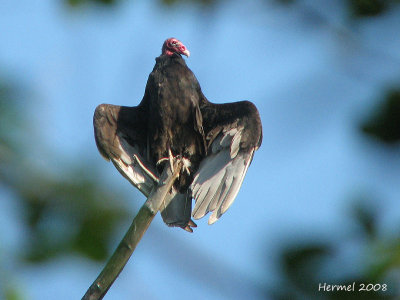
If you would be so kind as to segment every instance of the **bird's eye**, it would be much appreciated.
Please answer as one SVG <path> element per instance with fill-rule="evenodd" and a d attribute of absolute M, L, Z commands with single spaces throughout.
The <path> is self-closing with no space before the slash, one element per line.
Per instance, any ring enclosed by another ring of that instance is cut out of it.
<path fill-rule="evenodd" d="M 177 41 L 172 41 L 171 44 L 172 46 L 176 46 L 177 45 Z"/>

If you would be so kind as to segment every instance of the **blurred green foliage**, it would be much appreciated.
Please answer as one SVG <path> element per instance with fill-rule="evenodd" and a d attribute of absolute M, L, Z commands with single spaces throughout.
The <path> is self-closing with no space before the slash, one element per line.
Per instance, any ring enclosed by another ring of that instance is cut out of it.
<path fill-rule="evenodd" d="M 400 142 L 400 89 L 393 89 L 386 92 L 386 95 L 383 96 L 381 101 L 379 101 L 378 106 L 371 115 L 361 126 L 362 131 L 366 134 L 377 139 L 382 142 L 389 144 L 394 144 Z"/>
<path fill-rule="evenodd" d="M 120 0 L 62 0 L 65 1 L 69 6 L 77 8 L 78 7 L 82 7 L 89 4 L 98 4 L 106 6 L 114 5 L 119 3 L 122 1 Z M 181 3 L 190 3 L 194 4 L 196 3 L 204 5 L 210 5 L 215 3 L 219 0 L 159 0 L 161 4 L 167 5 L 171 5 Z"/>
<path fill-rule="evenodd" d="M 384 12 L 388 7 L 390 1 L 386 0 L 348 0 L 349 9 L 352 15 L 358 17 L 364 17 L 375 16 L 380 14 Z"/>
<path fill-rule="evenodd" d="M 181 3 L 187 3 L 189 2 L 196 3 L 196 2 L 203 5 L 209 5 L 213 4 L 217 2 L 217 0 L 160 0 L 163 4 L 167 5 L 171 5 Z"/>
<path fill-rule="evenodd" d="M 372 17 L 377 16 L 385 12 L 389 9 L 395 4 L 399 4 L 399 0 L 346 0 L 349 13 L 349 15 L 356 18 L 365 17 Z M 72 7 L 80 7 L 84 6 L 88 4 L 98 4 L 108 6 L 120 3 L 122 0 L 62 0 Z M 205 6 L 214 4 L 222 0 L 157 0 L 161 3 L 165 5 L 171 5 L 187 3 L 205 5 Z M 295 0 L 266 0 L 271 1 L 281 4 L 291 4 L 301 1 Z"/>
<path fill-rule="evenodd" d="M 95 260 L 104 260 L 110 255 L 109 242 L 116 227 L 129 216 L 118 204 L 114 197 L 118 196 L 105 191 L 94 177 L 94 173 L 89 173 L 78 170 L 65 174 L 65 178 L 56 180 L 50 176 L 41 174 L 29 178 L 25 185 L 18 187 L 18 196 L 22 201 L 26 214 L 25 222 L 29 229 L 29 251 L 24 255 L 29 261 L 38 262 L 51 258 L 58 255 L 73 252 L 77 253 Z"/>
<path fill-rule="evenodd" d="M 8 287 L 5 292 L 5 300 L 20 300 L 24 299 L 24 298 L 18 288 Z"/>
<path fill-rule="evenodd" d="M 400 240 L 397 235 L 390 238 L 386 236 L 377 234 L 379 226 L 383 219 L 377 212 L 376 208 L 366 205 L 367 201 L 358 201 L 352 210 L 352 217 L 359 230 L 348 229 L 348 236 L 343 236 L 339 243 L 325 239 L 316 237 L 313 242 L 289 242 L 281 247 L 279 262 L 281 267 L 280 284 L 267 291 L 267 298 L 280 299 L 366 299 L 370 300 L 387 299 L 397 299 L 400 295 L 400 288 L 397 277 L 392 276 L 400 269 Z M 348 265 L 344 264 L 333 272 L 327 271 L 327 267 L 338 262 L 343 245 L 351 244 L 358 241 L 357 256 L 363 258 L 363 266 L 358 274 L 349 274 Z M 354 283 L 355 291 L 319 291 L 319 286 L 324 284 L 348 286 Z M 387 289 L 376 291 L 359 291 L 362 285 L 374 284 L 387 285 Z M 395 227 L 391 229 L 398 231 Z"/>
<path fill-rule="evenodd" d="M 23 107 L 27 97 L 22 88 L 9 82 L 3 78 L 0 82 L 0 176 L 1 189 L 9 191 L 19 201 L 22 211 L 23 221 L 29 233 L 22 255 L 26 259 L 31 262 L 41 262 L 60 255 L 70 253 L 76 253 L 95 260 L 105 260 L 110 254 L 109 243 L 120 223 L 129 217 L 120 200 L 122 196 L 114 191 L 106 191 L 103 183 L 98 180 L 95 169 L 81 161 L 70 162 L 70 167 L 59 174 L 54 170 L 45 170 L 34 164 L 36 157 L 27 157 L 25 149 L 29 149 L 29 153 L 35 153 L 35 149 L 43 144 L 36 137 L 32 138 L 32 130 L 24 117 L 30 113 Z"/>
<path fill-rule="evenodd" d="M 63 0 L 67 2 L 67 4 L 73 7 L 77 7 L 83 5 L 89 4 L 92 3 L 94 4 L 109 5 L 115 4 L 120 1 L 117 0 Z"/>
<path fill-rule="evenodd" d="M 373 17 L 378 16 L 384 13 L 395 5 L 399 3 L 399 0 L 346 0 L 346 2 L 349 14 L 351 17 L 356 18 Z M 303 2 L 298 0 L 266 0 L 269 1 L 274 1 L 280 4 L 285 4 L 283 5 L 292 4 L 298 2 L 298 3 Z"/>

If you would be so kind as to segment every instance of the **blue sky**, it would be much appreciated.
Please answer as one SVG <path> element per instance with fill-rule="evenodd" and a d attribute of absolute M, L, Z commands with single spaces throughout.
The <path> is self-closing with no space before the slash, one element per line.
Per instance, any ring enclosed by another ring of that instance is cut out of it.
<path fill-rule="evenodd" d="M 388 85 L 398 83 L 400 72 L 400 40 L 396 39 L 400 23 L 399 10 L 393 10 L 389 15 L 347 26 L 350 22 L 341 1 L 300 1 L 300 8 L 275 6 L 265 1 L 249 1 L 245 6 L 239 1 L 221 5 L 210 11 L 184 5 L 168 8 L 159 5 L 154 1 L 126 1 L 109 11 L 97 8 L 72 11 L 65 8 L 60 1 L 21 1 L 3 0 L 0 6 L 0 64 L 5 73 L 22 80 L 31 89 L 33 100 L 37 107 L 31 107 L 30 124 L 45 140 L 51 153 L 34 153 L 38 164 L 61 171 L 68 160 L 84 157 L 104 172 L 100 176 L 110 178 L 110 187 L 117 185 L 128 195 L 145 200 L 97 152 L 93 137 L 92 116 L 95 108 L 100 102 L 132 106 L 139 103 L 143 95 L 147 77 L 154 65 L 154 58 L 160 54 L 162 42 L 168 37 L 178 37 L 192 53 L 186 62 L 196 75 L 208 100 L 218 103 L 249 99 L 258 107 L 263 122 L 264 138 L 262 147 L 256 154 L 235 203 L 215 225 L 207 226 L 207 218 L 198 222 L 199 226 L 193 235 L 164 226 L 160 217 L 156 218 L 127 266 L 105 299 L 130 299 L 131 295 L 153 299 L 229 299 L 250 297 L 251 291 L 240 287 L 241 276 L 273 284 L 276 270 L 274 256 L 281 241 L 312 238 L 318 235 L 340 239 L 351 225 L 346 214 L 351 199 L 361 194 L 380 200 L 381 209 L 385 214 L 385 226 L 390 227 L 400 216 L 398 183 L 400 179 L 399 152 L 383 148 L 362 137 L 357 130 L 358 123 L 372 111 L 376 100 Z M 39 267 L 11 266 L 17 270 L 19 284 L 23 286 L 29 299 L 49 299 L 59 290 L 59 300 L 80 298 L 102 267 L 75 257 L 66 257 Z M 22 243 L 24 235 L 15 219 L 16 209 L 11 196 L 0 202 L 1 235 L 5 241 L 3 253 L 11 253 Z M 200 278 L 225 275 L 219 272 L 229 272 L 226 285 L 218 289 L 206 287 Z M 209 264 L 209 274 L 187 274 L 186 268 L 204 262 Z M 304 13 L 311 7 L 325 18 L 322 23 L 308 19 Z M 191 261 L 190 251 L 200 251 L 204 259 L 200 262 Z M 166 253 L 180 253 L 175 262 L 168 262 Z M 218 270 L 219 262 L 224 263 L 222 271 Z"/>

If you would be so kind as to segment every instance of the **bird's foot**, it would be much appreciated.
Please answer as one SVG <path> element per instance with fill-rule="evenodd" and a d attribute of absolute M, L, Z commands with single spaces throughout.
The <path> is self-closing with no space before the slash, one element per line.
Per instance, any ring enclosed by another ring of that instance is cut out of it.
<path fill-rule="evenodd" d="M 170 148 L 168 148 L 168 155 L 169 155 L 168 157 L 164 157 L 158 160 L 156 163 L 157 166 L 164 162 L 165 161 L 169 161 L 170 165 L 170 167 L 173 174 L 174 172 L 174 161 L 175 159 Z"/>
<path fill-rule="evenodd" d="M 188 223 L 184 228 L 182 225 L 182 229 L 183 229 L 188 232 L 193 233 L 193 229 L 191 228 L 196 228 L 197 226 L 197 224 L 193 222 L 194 221 L 190 219 Z"/>
<path fill-rule="evenodd" d="M 183 157 L 182 160 L 183 164 L 182 168 L 184 172 L 185 170 L 187 174 L 190 175 L 190 169 L 189 169 L 191 165 L 191 163 L 189 159 Z"/>
<path fill-rule="evenodd" d="M 160 159 L 156 162 L 156 164 L 157 166 L 161 164 L 165 161 L 169 160 L 169 158 L 168 157 L 164 157 Z"/>
<path fill-rule="evenodd" d="M 174 157 L 170 148 L 168 150 L 168 157 L 164 157 L 157 161 L 156 165 L 160 165 L 162 163 L 166 161 L 169 161 L 172 173 L 174 173 L 174 163 L 178 160 L 182 160 L 183 165 L 182 166 L 182 170 L 186 172 L 189 176 L 190 174 L 190 168 L 191 164 L 190 160 L 180 155 L 178 155 Z"/>
<path fill-rule="evenodd" d="M 172 152 L 170 148 L 168 148 L 169 159 L 170 167 L 173 174 L 174 172 L 174 158 Z"/>

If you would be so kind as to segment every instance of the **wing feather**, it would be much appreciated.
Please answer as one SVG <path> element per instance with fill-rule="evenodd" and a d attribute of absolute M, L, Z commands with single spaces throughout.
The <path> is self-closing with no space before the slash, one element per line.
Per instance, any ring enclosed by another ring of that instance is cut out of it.
<path fill-rule="evenodd" d="M 212 212 L 210 217 L 208 223 L 212 224 L 218 220 L 227 210 L 232 204 L 238 193 L 255 152 L 261 144 L 262 134 L 261 123 L 258 112 L 254 105 L 247 101 L 220 105 L 211 103 L 206 101 L 202 109 L 205 131 L 209 143 L 208 147 L 209 151 L 206 157 L 202 160 L 191 185 L 192 195 L 195 200 L 195 206 L 192 213 L 193 219 L 198 219 L 204 217 L 207 213 Z"/>
<path fill-rule="evenodd" d="M 192 215 L 196 219 L 203 218 L 208 212 L 213 212 L 209 220 L 209 225 L 218 220 L 223 213 L 230 207 L 238 193 L 253 156 L 254 151 L 239 153 L 234 159 L 230 159 L 230 149 L 228 147 L 220 151 L 213 154 L 206 158 L 201 164 L 191 186 L 193 190 L 193 196 L 196 202 Z"/>
<path fill-rule="evenodd" d="M 97 106 L 93 119 L 96 143 L 100 153 L 107 160 L 111 160 L 114 165 L 121 174 L 147 197 L 155 185 L 158 181 L 155 170 L 151 168 L 151 164 L 146 160 L 143 154 L 147 153 L 147 143 L 144 133 L 145 124 L 140 107 L 127 107 L 105 104 Z"/>
<path fill-rule="evenodd" d="M 104 158 L 111 161 L 119 172 L 133 185 L 147 197 L 149 196 L 152 190 L 157 184 L 159 179 L 156 171 L 154 167 L 147 159 L 149 151 L 147 138 L 145 113 L 141 107 L 127 107 L 103 104 L 96 108 L 94 116 L 94 130 L 96 143 L 99 151 Z M 187 230 L 191 231 L 190 226 L 195 226 L 194 222 L 189 226 L 191 207 L 191 195 L 179 193 L 175 186 L 169 192 L 162 205 L 161 214 L 165 223 L 170 226 L 179 226 Z"/>

